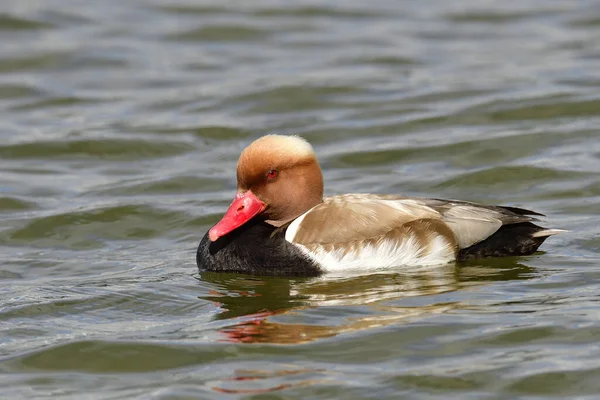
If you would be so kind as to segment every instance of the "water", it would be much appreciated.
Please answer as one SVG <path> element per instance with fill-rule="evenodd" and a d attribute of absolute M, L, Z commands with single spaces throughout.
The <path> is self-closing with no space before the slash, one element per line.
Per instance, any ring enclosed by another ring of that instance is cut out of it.
<path fill-rule="evenodd" d="M 600 297 L 600 243 L 597 217 L 600 213 L 600 1 L 520 1 L 295 1 L 200 2 L 191 0 L 69 1 L 4 1 L 0 2 L 0 381 L 2 398 L 78 399 L 307 398 L 501 399 L 596 398 L 600 388 Z M 324 169 L 327 193 L 375 192 L 462 199 L 530 208 L 548 214 L 546 226 L 569 229 L 570 233 L 550 238 L 537 255 L 357 276 L 332 276 L 316 279 L 286 279 L 198 273 L 194 258 L 198 240 L 225 210 L 235 190 L 235 162 L 244 145 L 264 133 L 300 134 L 313 143 Z"/>

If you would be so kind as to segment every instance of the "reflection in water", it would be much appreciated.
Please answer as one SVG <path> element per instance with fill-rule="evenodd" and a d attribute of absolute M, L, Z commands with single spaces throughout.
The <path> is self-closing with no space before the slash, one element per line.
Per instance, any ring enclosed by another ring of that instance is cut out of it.
<path fill-rule="evenodd" d="M 242 275 L 202 272 L 200 278 L 214 285 L 213 295 L 202 298 L 215 302 L 222 310 L 217 319 L 241 318 L 243 320 L 220 329 L 225 341 L 241 343 L 262 343 L 295 344 L 309 342 L 350 332 L 391 325 L 405 319 L 445 312 L 461 307 L 459 302 L 440 301 L 429 297 L 418 305 L 399 305 L 401 299 L 422 296 L 432 296 L 494 281 L 531 279 L 536 275 L 533 269 L 512 259 L 503 258 L 458 264 L 452 264 L 394 272 L 365 275 L 327 275 L 318 278 L 294 279 L 267 277 L 251 277 Z M 326 318 L 330 325 L 324 325 L 321 320 L 311 323 L 283 322 L 273 321 L 273 316 L 288 316 L 292 319 L 305 308 L 367 305 L 366 315 L 359 318 L 346 318 L 331 326 L 335 318 Z"/>
<path fill-rule="evenodd" d="M 324 379 L 320 376 L 318 378 L 314 375 L 319 375 L 327 374 L 328 371 L 321 369 L 311 369 L 301 368 L 291 365 L 273 365 L 273 370 L 250 370 L 240 369 L 235 371 L 234 377 L 222 380 L 218 386 L 213 386 L 210 388 L 219 393 L 236 394 L 259 394 L 273 392 L 294 387 L 307 386 L 315 385 L 319 383 L 326 383 L 326 380 L 332 381 L 329 379 Z M 280 380 L 285 378 L 285 384 Z"/>
<path fill-rule="evenodd" d="M 297 280 L 273 277 L 256 277 L 243 275 L 212 272 L 201 272 L 200 279 L 214 285 L 210 296 L 204 296 L 203 299 L 215 302 L 221 307 L 222 311 L 216 318 L 221 319 L 227 319 L 246 316 L 263 312 L 279 312 L 287 309 L 299 307 L 305 305 L 301 296 L 292 293 L 292 287 Z"/>

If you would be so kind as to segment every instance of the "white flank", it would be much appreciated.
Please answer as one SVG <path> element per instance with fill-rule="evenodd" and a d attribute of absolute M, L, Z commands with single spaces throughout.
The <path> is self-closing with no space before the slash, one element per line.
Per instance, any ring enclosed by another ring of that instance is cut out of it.
<path fill-rule="evenodd" d="M 314 250 L 299 244 L 293 243 L 318 263 L 324 270 L 329 272 L 355 269 L 366 270 L 371 270 L 402 266 L 419 266 L 443 264 L 455 259 L 454 250 L 443 236 L 437 236 L 433 239 L 431 251 L 426 254 L 427 249 L 420 247 L 413 236 L 407 236 L 402 241 L 384 240 L 376 246 L 369 244 L 357 247 L 355 251 L 344 251 L 347 249 L 341 249 L 329 251 L 320 246 L 315 246 Z M 288 240 L 286 232 L 286 240 Z"/>
<path fill-rule="evenodd" d="M 532 237 L 545 237 L 562 233 L 566 232 L 570 232 L 568 230 L 556 229 L 544 229 L 546 230 L 539 231 L 533 234 L 532 233 Z"/>

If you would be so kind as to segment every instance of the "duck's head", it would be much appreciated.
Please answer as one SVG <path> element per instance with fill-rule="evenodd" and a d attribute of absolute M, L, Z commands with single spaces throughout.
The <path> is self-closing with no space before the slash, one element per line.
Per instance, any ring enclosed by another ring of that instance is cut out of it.
<path fill-rule="evenodd" d="M 280 226 L 294 219 L 321 202 L 323 195 L 323 179 L 321 170 L 311 144 L 297 136 L 266 135 L 253 142 L 241 153 L 237 167 L 237 194 L 222 219 L 209 230 L 209 238 L 213 242 L 256 217 L 260 217 L 275 226 Z"/>

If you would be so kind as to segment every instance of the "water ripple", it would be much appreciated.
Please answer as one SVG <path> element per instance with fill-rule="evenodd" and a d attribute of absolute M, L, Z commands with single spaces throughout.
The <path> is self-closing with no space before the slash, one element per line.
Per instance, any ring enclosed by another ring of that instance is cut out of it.
<path fill-rule="evenodd" d="M 0 381 L 5 398 L 146 398 L 288 397 L 293 398 L 504 398 L 527 397 L 594 398 L 598 390 L 598 293 L 600 174 L 598 74 L 600 13 L 596 1 L 567 2 L 532 0 L 519 3 L 435 0 L 429 5 L 376 0 L 370 2 L 260 1 L 239 3 L 148 0 L 89 2 L 48 0 L 41 2 L 5 2 L 1 13 L 0 102 Z M 235 192 L 235 164 L 246 143 L 265 133 L 301 134 L 313 144 L 324 170 L 327 193 L 372 192 L 455 198 L 531 208 L 548 215 L 542 224 L 572 231 L 552 238 L 533 256 L 377 272 L 370 275 L 331 275 L 313 280 L 198 273 L 194 257 L 198 240 L 221 216 Z"/>

